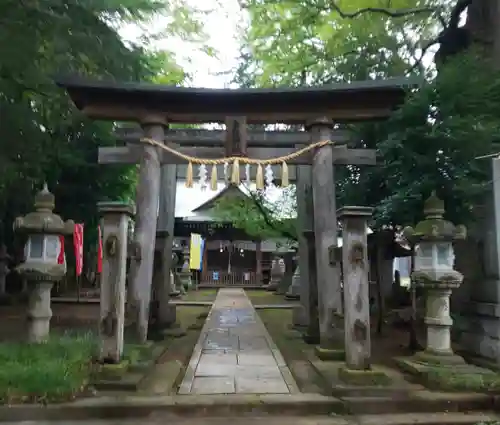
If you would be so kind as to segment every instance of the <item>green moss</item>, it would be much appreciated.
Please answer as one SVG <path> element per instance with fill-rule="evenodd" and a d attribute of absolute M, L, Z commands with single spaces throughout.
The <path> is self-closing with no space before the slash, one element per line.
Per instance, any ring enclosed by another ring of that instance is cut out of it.
<path fill-rule="evenodd" d="M 500 391 L 500 375 L 495 373 L 487 374 L 471 373 L 455 372 L 453 369 L 447 370 L 439 368 L 435 368 L 430 370 L 423 374 L 423 377 L 425 385 L 432 389 L 436 389 L 448 391 L 469 391 L 473 392 L 496 391 Z"/>
<path fill-rule="evenodd" d="M 383 372 L 375 369 L 361 370 L 357 370 L 349 369 L 346 367 L 341 367 L 338 371 L 338 377 L 344 382 L 348 384 L 354 385 L 365 386 L 387 386 L 392 383 L 391 379 Z"/>
<path fill-rule="evenodd" d="M 318 358 L 324 361 L 343 361 L 345 358 L 345 350 L 340 348 L 338 349 L 327 349 L 317 346 L 315 348 L 315 353 Z"/>
<path fill-rule="evenodd" d="M 104 379 L 114 380 L 115 379 L 119 379 L 123 377 L 127 372 L 130 366 L 130 362 L 128 360 L 124 360 L 117 364 L 104 364 L 100 366 L 100 377 Z"/>

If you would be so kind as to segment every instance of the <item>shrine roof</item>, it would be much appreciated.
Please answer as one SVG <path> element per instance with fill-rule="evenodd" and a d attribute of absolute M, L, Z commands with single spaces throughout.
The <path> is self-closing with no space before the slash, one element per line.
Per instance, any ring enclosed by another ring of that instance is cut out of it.
<path fill-rule="evenodd" d="M 91 80 L 79 77 L 56 79 L 57 85 L 66 90 L 77 107 L 88 116 L 98 119 L 128 121 L 137 121 L 147 113 L 161 114 L 171 123 L 187 123 L 223 122 L 227 116 L 241 115 L 246 116 L 248 123 L 275 123 L 304 124 L 307 120 L 321 116 L 326 116 L 337 122 L 348 122 L 387 118 L 395 108 L 402 104 L 408 90 L 418 86 L 418 80 L 403 78 L 363 81 L 313 87 L 289 88 L 222 89 L 200 88 L 191 88 L 143 83 L 121 83 L 113 81 Z"/>

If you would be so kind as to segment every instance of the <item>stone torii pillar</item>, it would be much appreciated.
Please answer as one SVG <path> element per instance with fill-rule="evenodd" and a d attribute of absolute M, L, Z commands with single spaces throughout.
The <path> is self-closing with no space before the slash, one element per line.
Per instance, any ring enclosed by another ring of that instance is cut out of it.
<path fill-rule="evenodd" d="M 343 357 L 342 347 L 343 343 L 343 331 L 341 327 L 339 317 L 342 313 L 342 305 L 340 279 L 340 270 L 336 261 L 331 261 L 330 251 L 337 246 L 337 233 L 336 202 L 333 149 L 332 145 L 326 145 L 316 150 L 313 157 L 312 172 L 312 188 L 314 211 L 314 227 L 316 258 L 320 336 L 320 345 L 317 349 L 317 356 L 325 360 Z M 311 135 L 311 143 L 330 139 L 333 126 L 332 121 L 324 116 L 309 122 L 307 127 Z"/>
<path fill-rule="evenodd" d="M 174 324 L 176 320 L 176 312 L 175 305 L 170 304 L 171 290 L 171 280 L 172 250 L 174 233 L 175 215 L 176 192 L 177 176 L 177 168 L 176 164 L 164 164 L 161 166 L 160 179 L 159 209 L 157 227 L 157 239 L 162 239 L 161 248 L 161 268 L 160 275 L 157 281 L 159 286 L 156 290 L 158 305 L 158 315 L 157 319 L 159 327 L 168 327 Z"/>
<path fill-rule="evenodd" d="M 147 342 L 149 315 L 149 307 L 151 296 L 155 242 L 156 238 L 157 218 L 160 188 L 160 177 L 161 173 L 159 148 L 146 144 L 143 147 L 136 193 L 136 215 L 133 245 L 136 253 L 131 269 L 131 287 L 133 294 L 133 302 L 137 311 L 137 337 L 140 343 Z M 147 115 L 141 122 L 145 136 L 161 143 L 164 141 L 164 129 L 168 122 L 161 116 Z"/>

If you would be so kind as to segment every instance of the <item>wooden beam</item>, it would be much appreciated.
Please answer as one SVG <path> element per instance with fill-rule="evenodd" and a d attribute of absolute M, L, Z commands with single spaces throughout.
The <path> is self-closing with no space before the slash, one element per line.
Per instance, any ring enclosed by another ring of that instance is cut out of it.
<path fill-rule="evenodd" d="M 304 131 L 263 131 L 247 130 L 247 147 L 268 147 L 272 146 L 281 147 L 293 147 L 298 144 L 310 144 L 310 134 Z M 215 130 L 193 129 L 170 129 L 166 131 L 166 139 L 181 146 L 195 146 L 224 147 L 226 139 L 226 130 Z M 135 127 L 120 127 L 115 130 L 115 136 L 120 142 L 134 143 L 138 143 L 143 136 L 143 132 L 141 128 Z M 340 144 L 344 144 L 353 139 L 351 131 L 338 129 L 331 132 L 331 140 Z"/>
<path fill-rule="evenodd" d="M 98 164 L 136 164 L 140 162 L 142 155 L 143 146 L 137 145 L 131 145 L 122 147 L 100 147 L 98 150 Z M 376 165 L 376 151 L 372 149 L 349 149 L 345 146 L 339 146 L 334 148 L 334 163 L 337 165 Z M 250 147 L 247 149 L 248 157 L 258 159 L 269 159 L 284 156 L 296 151 L 296 148 L 272 148 Z M 176 149 L 184 154 L 201 158 L 213 159 L 224 157 L 225 153 L 224 148 L 192 147 L 181 147 Z M 161 151 L 161 163 L 186 164 L 186 161 L 166 151 Z M 287 162 L 291 165 L 304 165 L 311 164 L 311 155 L 305 154 L 297 158 Z"/>

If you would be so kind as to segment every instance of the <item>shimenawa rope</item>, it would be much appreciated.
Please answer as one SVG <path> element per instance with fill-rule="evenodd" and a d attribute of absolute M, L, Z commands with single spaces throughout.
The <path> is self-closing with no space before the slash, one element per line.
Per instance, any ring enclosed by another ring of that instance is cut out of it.
<path fill-rule="evenodd" d="M 168 152 L 186 161 L 188 164 L 186 176 L 186 187 L 193 187 L 193 164 L 202 165 L 212 165 L 211 176 L 211 190 L 217 190 L 217 165 L 232 163 L 231 183 L 236 184 L 240 184 L 240 173 L 239 164 L 257 165 L 256 182 L 256 189 L 264 189 L 264 179 L 262 166 L 281 164 L 282 177 L 281 182 L 281 187 L 287 187 L 289 183 L 288 167 L 287 162 L 300 156 L 314 149 L 329 145 L 334 145 L 335 142 L 328 140 L 316 142 L 287 155 L 279 157 L 267 159 L 256 159 L 252 158 L 235 156 L 212 159 L 206 158 L 200 158 L 184 154 L 168 146 L 153 139 L 147 138 L 141 138 L 141 142 L 155 146 Z"/>

